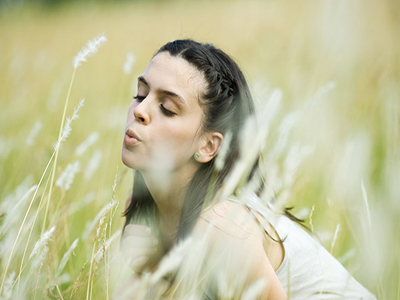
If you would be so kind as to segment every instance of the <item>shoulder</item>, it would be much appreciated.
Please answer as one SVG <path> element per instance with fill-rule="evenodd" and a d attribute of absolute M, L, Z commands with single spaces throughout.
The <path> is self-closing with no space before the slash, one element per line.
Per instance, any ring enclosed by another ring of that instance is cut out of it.
<path fill-rule="evenodd" d="M 227 200 L 212 206 L 202 213 L 195 225 L 194 232 L 194 236 L 207 238 L 209 244 L 210 252 L 226 254 L 223 260 L 231 260 L 228 264 L 236 263 L 239 265 L 248 264 L 250 259 L 255 259 L 259 261 L 264 260 L 266 257 L 263 247 L 263 236 L 260 229 L 255 221 L 254 215 L 250 213 L 248 209 L 240 204 Z"/>
<path fill-rule="evenodd" d="M 252 214 L 248 211 L 246 207 L 228 200 L 226 200 L 210 207 L 202 213 L 195 225 L 193 232 L 194 238 L 206 238 L 207 240 L 210 253 L 215 253 L 217 257 L 221 253 L 225 254 L 222 259 L 218 259 L 225 265 L 232 265 L 236 264 L 241 265 L 248 264 L 250 260 L 255 259 L 259 261 L 266 259 L 266 255 L 263 249 L 263 237 L 259 228 L 256 223 Z"/>
<path fill-rule="evenodd" d="M 245 206 L 229 200 L 225 200 L 211 206 L 204 211 L 203 211 L 195 225 L 195 232 L 203 232 L 208 228 L 209 228 L 211 235 L 225 235 L 234 239 L 263 239 L 262 229 L 256 221 L 255 215 Z"/>
<path fill-rule="evenodd" d="M 213 270 L 222 270 L 230 274 L 242 274 L 245 278 L 245 285 L 249 285 L 255 282 L 259 279 L 264 279 L 268 284 L 263 293 L 263 299 L 285 299 L 285 294 L 265 251 L 263 245 L 264 236 L 262 228 L 256 220 L 256 217 L 244 205 L 227 200 L 212 206 L 203 212 L 196 223 L 193 232 L 194 238 L 207 236 L 209 244 L 209 256 L 206 260 L 206 263 L 211 266 Z"/>

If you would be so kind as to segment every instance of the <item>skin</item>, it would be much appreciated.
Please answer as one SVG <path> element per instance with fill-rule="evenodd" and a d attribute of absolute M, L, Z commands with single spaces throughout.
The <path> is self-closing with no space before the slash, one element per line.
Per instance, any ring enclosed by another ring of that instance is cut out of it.
<path fill-rule="evenodd" d="M 283 260 L 283 256 L 277 257 L 281 251 L 282 245 L 277 243 L 270 244 L 270 238 L 266 238 L 256 221 L 259 216 L 250 214 L 248 210 L 241 205 L 237 203 L 228 200 L 219 203 L 213 206 L 204 212 L 198 220 L 192 234 L 199 239 L 204 236 L 205 232 L 209 232 L 210 248 L 206 263 L 213 270 L 223 269 L 228 274 L 247 274 L 245 282 L 247 287 L 256 281 L 261 278 L 267 283 L 260 296 L 259 299 L 287 299 L 286 295 L 275 273 L 275 271 Z M 270 231 L 272 236 L 279 239 L 274 230 Z M 271 263 L 268 254 L 271 254 L 275 260 Z M 235 276 L 231 279 L 234 283 Z"/>
<path fill-rule="evenodd" d="M 122 248 L 134 271 L 139 272 L 154 265 L 175 243 L 175 236 L 188 183 L 198 168 L 215 157 L 224 136 L 217 132 L 203 132 L 201 128 L 203 111 L 199 104 L 199 94 L 207 86 L 201 73 L 182 58 L 173 57 L 166 53 L 160 53 L 153 58 L 138 81 L 138 93 L 129 107 L 125 131 L 131 130 L 137 139 L 132 145 L 124 141 L 121 157 L 125 165 L 141 172 L 159 210 L 161 230 L 165 239 L 161 240 L 150 232 L 146 226 L 134 224 L 126 225 Z M 193 234 L 201 236 L 211 222 L 217 226 L 211 226 L 210 237 L 216 251 L 234 251 L 225 257 L 236 258 L 226 262 L 240 269 L 245 265 L 251 275 L 247 279 L 249 284 L 260 278 L 265 278 L 269 283 L 263 292 L 263 299 L 285 299 L 286 296 L 274 272 L 274 267 L 278 267 L 283 257 L 275 254 L 283 250 L 272 248 L 266 251 L 265 238 L 259 234 L 248 234 L 244 237 L 238 238 L 239 232 L 260 232 L 259 227 L 254 220 L 248 224 L 240 224 L 237 234 L 229 234 L 225 229 L 234 228 L 229 216 L 234 205 L 225 200 L 222 211 L 219 204 L 204 212 L 195 225 Z M 272 265 L 266 253 L 275 258 Z M 241 211 L 239 215 L 243 217 L 245 212 Z M 128 197 L 128 205 L 131 197 Z"/>

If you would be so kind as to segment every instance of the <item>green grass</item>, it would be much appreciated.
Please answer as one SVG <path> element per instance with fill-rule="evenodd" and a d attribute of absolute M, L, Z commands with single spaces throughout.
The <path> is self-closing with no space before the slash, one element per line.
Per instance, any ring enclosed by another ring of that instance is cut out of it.
<path fill-rule="evenodd" d="M 107 238 L 122 228 L 123 220 L 121 216 L 132 181 L 132 173 L 119 160 L 127 108 L 135 91 L 136 79 L 159 46 L 170 40 L 187 37 L 211 42 L 225 50 L 237 60 L 245 72 L 258 102 L 264 102 L 275 87 L 283 90 L 282 109 L 272 127 L 269 148 L 277 141 L 279 124 L 288 113 L 301 109 L 301 117 L 290 138 L 289 146 L 297 142 L 313 145 L 316 149 L 300 166 L 287 205 L 295 205 L 295 211 L 314 206 L 313 225 L 329 250 L 335 228 L 339 222 L 342 227 L 332 253 L 338 258 L 355 249 L 355 254 L 343 263 L 353 275 L 381 299 L 400 299 L 399 259 L 400 241 L 398 236 L 400 205 L 399 198 L 400 156 L 400 99 L 398 7 L 394 1 L 368 2 L 341 2 L 255 1 L 183 1 L 156 3 L 85 5 L 64 6 L 50 11 L 31 6 L 0 11 L 0 106 L 0 205 L 8 200 L 15 204 L 29 187 L 38 183 L 53 152 L 53 144 L 57 139 L 73 69 L 72 59 L 88 40 L 102 33 L 106 34 L 108 41 L 98 53 L 77 69 L 72 87 L 66 114 L 70 116 L 81 98 L 86 98 L 77 120 L 73 121 L 71 135 L 61 146 L 55 171 L 55 181 L 69 164 L 77 160 L 82 164 L 69 191 L 65 191 L 54 185 L 49 204 L 49 217 L 44 227 L 46 231 L 55 225 L 56 230 L 49 244 L 49 255 L 38 272 L 30 261 L 13 291 L 14 296 L 32 289 L 31 284 L 38 285 L 38 291 L 29 293 L 29 298 L 60 297 L 68 300 L 74 287 L 78 299 L 86 297 L 90 262 L 96 237 L 96 231 L 83 240 L 84 230 L 104 206 L 112 201 L 114 177 L 118 176 L 113 198 L 119 202 L 112 223 L 112 232 L 107 232 Z M 26 244 L 28 257 L 42 229 L 49 186 L 45 189 L 50 167 L 39 189 L 6 275 L 13 271 L 18 274 Z M 1 233 L 0 262 L 3 277 L 11 245 L 12 246 L 31 198 L 20 208 L 21 214 L 7 230 Z M 59 292 L 55 286 L 54 276 L 65 252 L 76 238 L 80 239 L 63 272 L 71 278 L 64 283 L 58 281 Z M 104 264 L 101 260 L 95 273 L 92 299 L 105 298 Z M 102 158 L 97 170 L 89 180 L 84 175 L 88 162 L 97 149 L 101 151 Z M 94 131 L 99 132 L 100 138 L 81 156 L 75 155 L 75 149 Z M 118 274 L 122 261 L 116 259 L 110 263 L 110 294 L 124 273 Z M 331 81 L 336 86 L 311 107 L 307 106 L 319 89 Z M 121 69 L 129 51 L 137 57 L 132 73 L 126 76 Z M 361 180 L 367 189 L 372 228 L 366 228 L 367 213 L 361 189 Z M 32 147 L 26 144 L 27 137 L 36 121 L 43 123 Z M 94 200 L 68 216 L 68 209 L 80 203 L 90 192 Z M 112 244 L 109 259 L 115 257 L 118 247 L 118 237 Z M 43 201 L 35 225 L 30 227 L 42 197 Z M 286 152 L 282 152 L 279 167 L 284 175 L 282 162 Z M 26 179 L 27 183 L 17 192 L 17 187 Z M 28 245 L 27 238 L 32 227 L 33 231 Z M 110 211 L 103 225 L 111 220 Z M 10 213 L 11 205 L 1 213 Z"/>

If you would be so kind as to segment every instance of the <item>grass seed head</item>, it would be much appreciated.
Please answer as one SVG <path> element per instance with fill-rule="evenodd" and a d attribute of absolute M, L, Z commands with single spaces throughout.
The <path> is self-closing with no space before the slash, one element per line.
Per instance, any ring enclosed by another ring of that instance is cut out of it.
<path fill-rule="evenodd" d="M 56 228 L 56 226 L 51 227 L 48 231 L 47 231 L 43 233 L 38 241 L 36 242 L 34 247 L 30 255 L 29 259 L 33 257 L 34 255 L 40 251 L 45 250 L 47 244 L 50 240 Z"/>
<path fill-rule="evenodd" d="M 62 258 L 55 276 L 55 279 L 57 279 L 60 275 L 68 261 L 75 248 L 76 248 L 78 244 L 79 238 L 76 238 L 69 248 L 65 253 Z"/>
<path fill-rule="evenodd" d="M 78 156 L 80 156 L 86 152 L 88 148 L 94 144 L 98 139 L 100 135 L 98 132 L 92 132 L 85 141 L 80 144 L 75 150 L 75 154 Z"/>
<path fill-rule="evenodd" d="M 64 190 L 69 190 L 74 180 L 76 173 L 78 173 L 81 169 L 79 161 L 75 161 L 74 163 L 69 164 L 57 180 L 55 184 Z"/>
<path fill-rule="evenodd" d="M 127 54 L 126 60 L 123 65 L 123 71 L 125 75 L 129 75 L 132 71 L 133 66 L 136 60 L 136 59 L 133 53 L 129 52 Z"/>
<path fill-rule="evenodd" d="M 42 123 L 40 121 L 36 121 L 30 132 L 26 141 L 26 143 L 28 146 L 32 146 L 34 144 L 34 140 L 38 134 L 39 132 L 42 128 Z"/>
<path fill-rule="evenodd" d="M 74 69 L 78 68 L 82 63 L 87 61 L 87 58 L 97 53 L 98 49 L 101 45 L 107 41 L 107 37 L 103 34 L 98 37 L 88 41 L 86 47 L 85 47 L 80 51 L 78 53 L 74 58 L 73 61 L 73 65 Z"/>
<path fill-rule="evenodd" d="M 260 296 L 267 283 L 266 284 L 265 279 L 261 278 L 260 278 L 246 289 L 243 294 L 241 300 L 254 300 L 259 299 Z"/>
<path fill-rule="evenodd" d="M 102 151 L 99 149 L 97 149 L 93 154 L 88 163 L 86 169 L 85 167 L 84 178 L 87 180 L 91 179 L 93 175 L 97 170 L 101 164 L 102 156 L 103 158 Z"/>
<path fill-rule="evenodd" d="M 13 292 L 12 288 L 14 284 L 16 274 L 14 270 L 13 272 L 8 275 L 4 283 L 3 291 L 1 296 L 0 299 L 3 300 L 8 300 L 12 298 L 12 292 Z"/>

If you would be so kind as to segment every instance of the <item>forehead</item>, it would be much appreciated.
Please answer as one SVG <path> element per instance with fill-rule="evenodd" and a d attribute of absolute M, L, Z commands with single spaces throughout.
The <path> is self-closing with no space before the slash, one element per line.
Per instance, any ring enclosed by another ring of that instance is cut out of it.
<path fill-rule="evenodd" d="M 181 57 L 176 57 L 172 56 L 167 52 L 161 52 L 152 59 L 145 70 L 143 76 L 152 88 L 168 90 L 178 94 L 188 101 L 192 98 L 199 99 L 200 94 L 206 86 L 203 74 Z"/>

